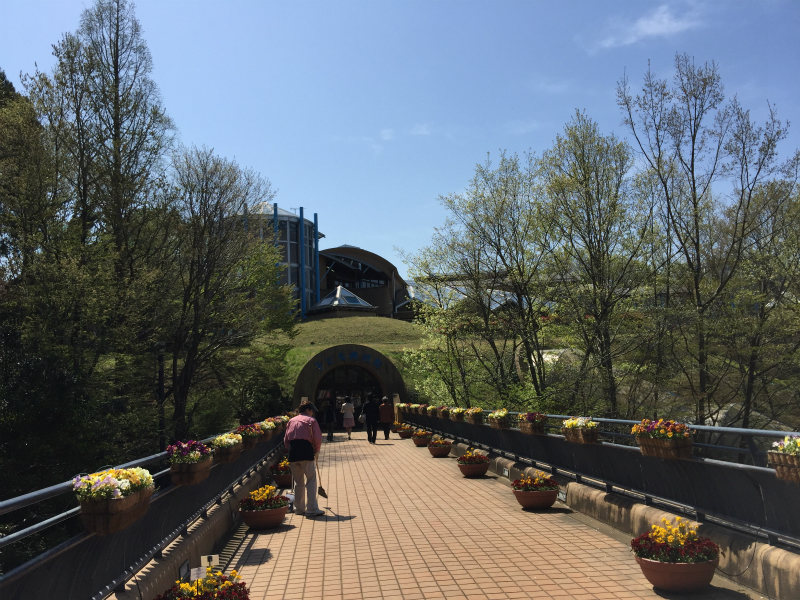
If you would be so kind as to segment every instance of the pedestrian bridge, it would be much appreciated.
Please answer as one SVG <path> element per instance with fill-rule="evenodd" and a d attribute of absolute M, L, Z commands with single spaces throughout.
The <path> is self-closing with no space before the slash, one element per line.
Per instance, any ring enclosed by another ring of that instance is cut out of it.
<path fill-rule="evenodd" d="M 152 498 L 149 512 L 125 530 L 103 537 L 80 533 L 0 576 L 0 596 L 3 600 L 116 598 L 120 600 L 152 600 L 208 553 L 219 554 L 224 570 L 238 570 L 255 600 L 277 599 L 568 598 L 669 598 L 673 596 L 653 589 L 642 576 L 628 545 L 633 534 L 669 511 L 703 520 L 728 555 L 720 564 L 732 578 L 715 575 L 712 586 L 697 594 L 674 596 L 686 599 L 800 598 L 800 553 L 790 544 L 796 539 L 798 498 L 796 484 L 776 480 L 772 468 L 716 460 L 668 461 L 640 456 L 638 448 L 607 441 L 592 447 L 574 447 L 558 435 L 526 436 L 516 429 L 502 431 L 419 415 L 404 415 L 406 421 L 455 440 L 453 455 L 470 444 L 492 450 L 492 469 L 485 478 L 463 479 L 453 456 L 435 459 L 426 450 L 396 436 L 369 445 L 365 432 L 337 433 L 334 442 L 324 442 L 320 453 L 321 481 L 329 496 L 319 501 L 326 515 L 313 518 L 289 514 L 283 525 L 273 530 L 250 531 L 236 519 L 237 500 L 269 480 L 268 467 L 282 456 L 281 435 L 255 446 L 234 463 L 214 465 L 209 478 L 198 485 L 175 487 L 168 484 L 168 470 L 154 474 L 161 488 Z M 531 465 L 551 471 L 564 485 L 561 503 L 543 511 L 522 511 L 508 483 Z M 0 503 L 0 515 L 69 492 L 63 484 Z M 73 509 L 0 540 L 0 549 L 76 515 Z M 675 494 L 647 479 L 660 469 L 675 481 Z M 722 499 L 700 492 L 702 478 L 711 479 Z M 123 466 L 161 464 L 160 453 Z M 700 502 L 690 505 L 677 488 L 693 491 Z M 734 514 L 746 500 L 750 513 Z M 764 498 L 756 507 L 753 488 Z M 614 440 L 615 435 L 609 426 L 605 439 Z M 731 504 L 722 501 L 729 497 L 741 499 Z M 741 435 L 778 435 L 748 432 Z"/>

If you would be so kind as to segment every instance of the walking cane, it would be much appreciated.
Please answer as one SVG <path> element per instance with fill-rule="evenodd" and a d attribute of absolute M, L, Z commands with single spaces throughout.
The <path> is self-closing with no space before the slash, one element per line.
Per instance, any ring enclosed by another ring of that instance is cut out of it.
<path fill-rule="evenodd" d="M 322 487 L 321 482 L 321 478 L 317 459 L 315 456 L 315 464 L 317 471 L 318 479 L 320 483 L 318 487 L 318 495 L 326 499 L 328 498 L 328 496 L 324 488 Z"/>

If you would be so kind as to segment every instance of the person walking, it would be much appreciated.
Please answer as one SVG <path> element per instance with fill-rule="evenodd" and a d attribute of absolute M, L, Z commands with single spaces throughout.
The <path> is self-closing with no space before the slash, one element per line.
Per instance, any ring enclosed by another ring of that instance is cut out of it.
<path fill-rule="evenodd" d="M 354 406 L 351 401 L 349 397 L 345 397 L 345 401 L 341 408 L 341 412 L 344 416 L 343 417 L 343 425 L 346 430 L 348 435 L 348 439 L 351 439 L 351 435 L 352 429 L 355 424 L 354 413 Z"/>
<path fill-rule="evenodd" d="M 317 411 L 315 406 L 310 402 L 303 402 L 298 409 L 298 415 L 289 420 L 284 436 L 284 444 L 288 452 L 288 459 L 294 483 L 294 503 L 296 515 L 304 514 L 308 516 L 316 516 L 325 514 L 323 510 L 319 509 L 317 498 L 317 479 L 315 461 L 321 447 L 322 436 L 320 427 L 314 416 Z"/>
<path fill-rule="evenodd" d="M 394 422 L 394 409 L 387 396 L 384 396 L 379 407 L 380 422 L 385 436 L 385 440 L 389 440 L 389 436 L 390 430 Z"/>
<path fill-rule="evenodd" d="M 324 414 L 326 423 L 327 433 L 327 441 L 330 442 L 334 441 L 334 431 L 336 423 L 336 414 L 334 405 L 334 401 L 332 398 L 327 404 Z"/>
<path fill-rule="evenodd" d="M 377 428 L 380 415 L 379 407 L 373 396 L 370 394 L 362 407 L 362 413 L 366 418 L 365 423 L 368 435 L 368 439 L 369 443 L 376 444 Z"/>

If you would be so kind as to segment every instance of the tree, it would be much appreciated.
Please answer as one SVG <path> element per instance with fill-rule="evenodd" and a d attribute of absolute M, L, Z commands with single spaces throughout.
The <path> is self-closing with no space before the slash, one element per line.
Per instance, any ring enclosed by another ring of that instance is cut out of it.
<path fill-rule="evenodd" d="M 652 212 L 647 205 L 641 205 L 629 179 L 633 158 L 628 145 L 613 136 L 601 136 L 597 125 L 581 112 L 577 113 L 543 158 L 543 172 L 551 202 L 549 214 L 553 216 L 553 228 L 559 232 L 558 242 L 553 255 L 563 275 L 563 293 L 571 310 L 574 322 L 582 333 L 588 355 L 596 353 L 599 366 L 603 373 L 604 393 L 612 418 L 618 415 L 617 383 L 614 368 L 614 357 L 625 350 L 615 345 L 616 322 L 627 298 L 643 283 L 646 274 L 639 262 L 649 229 Z"/>
<path fill-rule="evenodd" d="M 641 95 L 633 96 L 626 76 L 618 84 L 617 97 L 624 114 L 624 120 L 649 168 L 658 180 L 671 241 L 681 260 L 678 284 L 688 295 L 693 314 L 681 341 L 692 364 L 684 361 L 682 365 L 686 383 L 695 400 L 695 420 L 699 423 L 716 414 L 713 398 L 721 379 L 712 375 L 709 360 L 710 347 L 708 314 L 722 298 L 741 267 L 749 237 L 763 219 L 765 207 L 754 202 L 754 196 L 761 185 L 776 176 L 789 175 L 798 157 L 782 164 L 778 161 L 777 148 L 787 131 L 771 106 L 765 125 L 756 126 L 736 98 L 726 103 L 718 67 L 715 63 L 696 65 L 693 59 L 685 54 L 675 56 L 675 73 L 672 87 L 647 70 Z M 718 223 L 724 209 L 728 216 L 727 235 L 722 235 Z M 674 301 L 669 293 L 667 305 Z"/>
<path fill-rule="evenodd" d="M 292 333 L 294 326 L 294 304 L 289 286 L 279 286 L 279 255 L 273 240 L 263 240 L 245 229 L 243 216 L 248 205 L 269 200 L 274 197 L 269 182 L 251 171 L 240 168 L 236 163 L 218 157 L 211 150 L 194 148 L 175 154 L 173 161 L 174 172 L 169 203 L 175 210 L 172 235 L 177 242 L 171 274 L 172 285 L 162 331 L 171 360 L 171 386 L 169 390 L 174 407 L 173 424 L 175 439 L 184 439 L 191 425 L 192 416 L 199 408 L 198 404 L 189 405 L 191 388 L 199 383 L 219 380 L 217 361 L 226 360 L 257 338 L 280 331 Z"/>

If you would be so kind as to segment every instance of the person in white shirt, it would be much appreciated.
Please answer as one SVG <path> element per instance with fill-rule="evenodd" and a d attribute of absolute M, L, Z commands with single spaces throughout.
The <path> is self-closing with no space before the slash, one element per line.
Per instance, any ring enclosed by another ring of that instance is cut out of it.
<path fill-rule="evenodd" d="M 355 409 L 350 397 L 346 397 L 344 403 L 341 408 L 341 413 L 344 415 L 343 419 L 343 423 L 348 435 L 348 439 L 351 439 L 351 435 L 352 429 L 355 425 L 354 412 Z"/>

